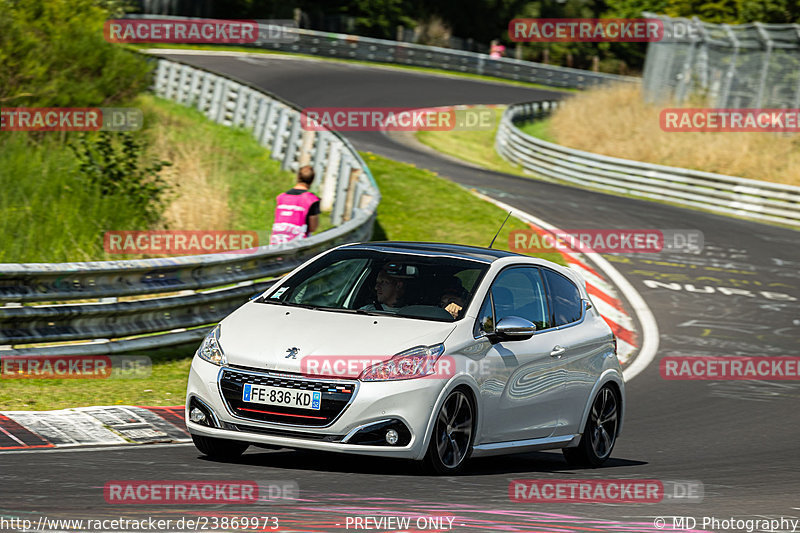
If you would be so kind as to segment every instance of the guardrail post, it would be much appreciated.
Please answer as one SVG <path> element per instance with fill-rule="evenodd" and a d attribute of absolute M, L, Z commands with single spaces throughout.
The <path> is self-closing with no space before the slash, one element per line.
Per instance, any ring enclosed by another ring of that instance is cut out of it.
<path fill-rule="evenodd" d="M 282 170 L 288 170 L 293 162 L 298 151 L 298 142 L 300 135 L 300 115 L 292 115 L 292 126 L 289 134 L 281 167 Z"/>
<path fill-rule="evenodd" d="M 201 85 L 196 106 L 196 108 L 207 116 L 209 115 L 209 111 L 213 97 L 213 79 L 208 73 L 202 72 L 200 75 L 202 79 Z"/>
<path fill-rule="evenodd" d="M 245 112 L 244 126 L 252 131 L 257 117 L 257 112 L 261 103 L 265 98 L 256 92 L 251 90 L 249 94 L 248 103 Z"/>
<path fill-rule="evenodd" d="M 328 141 L 328 133 L 323 131 L 316 135 L 316 148 L 313 153 L 313 161 L 312 165 L 317 173 L 321 173 L 325 165 L 324 163 L 328 147 L 330 144 Z"/>
<path fill-rule="evenodd" d="M 336 177 L 336 191 L 334 199 L 334 203 L 332 217 L 332 221 L 333 225 L 338 225 L 342 223 L 343 219 L 346 198 L 345 197 L 346 190 L 348 183 L 350 164 L 350 156 L 344 151 L 341 157 L 339 168 Z"/>
<path fill-rule="evenodd" d="M 299 167 L 305 166 L 311 164 L 312 152 L 316 135 L 316 131 L 304 130 L 302 134 L 300 153 L 298 159 L 298 163 Z"/>
<path fill-rule="evenodd" d="M 180 74 L 178 83 L 177 92 L 175 100 L 179 103 L 184 103 L 187 101 L 190 94 L 190 88 L 188 85 L 188 80 L 190 68 L 191 67 L 185 66 L 180 69 Z"/>
<path fill-rule="evenodd" d="M 340 141 L 336 140 L 332 140 L 329 145 L 328 161 L 324 178 L 321 189 L 322 194 L 321 197 L 320 207 L 322 211 L 328 212 L 332 210 L 336 192 L 336 188 L 339 165 L 342 153 L 342 145 Z"/>
<path fill-rule="evenodd" d="M 221 111 L 222 111 L 220 118 L 219 123 L 226 126 L 235 126 L 234 122 L 237 103 L 240 97 L 241 91 L 244 88 L 238 83 L 229 81 L 226 85 L 226 90 L 223 96 Z M 228 115 L 230 112 L 230 119 L 228 119 Z"/>
<path fill-rule="evenodd" d="M 280 159 L 283 154 L 284 142 L 284 138 L 286 134 L 286 130 L 288 118 L 287 108 L 282 106 L 279 112 L 277 125 L 274 132 L 273 143 L 271 157 L 276 160 Z"/>
<path fill-rule="evenodd" d="M 176 79 L 180 66 L 175 66 L 169 70 L 166 91 L 167 98 L 171 99 L 175 99 L 176 89 Z"/>
<path fill-rule="evenodd" d="M 264 122 L 263 128 L 258 138 L 260 144 L 265 147 L 269 146 L 273 138 L 272 135 L 273 128 L 272 126 L 278 114 L 277 108 L 280 104 L 271 100 L 268 105 L 267 113 Z"/>
<path fill-rule="evenodd" d="M 158 64 L 155 77 L 154 89 L 157 95 L 166 96 L 166 86 L 168 77 L 169 65 L 167 61 L 162 59 L 158 61 Z"/>
<path fill-rule="evenodd" d="M 355 194 L 356 185 L 360 177 L 361 172 L 361 168 L 352 168 L 350 172 L 349 179 L 347 186 L 346 199 L 344 209 L 343 221 L 347 221 L 351 219 L 353 214 Z"/>
<path fill-rule="evenodd" d="M 218 77 L 214 77 L 213 82 L 213 94 L 209 105 L 207 117 L 211 120 L 217 122 L 217 118 L 222 111 L 220 110 L 224 108 L 222 101 L 226 83 L 227 83 L 224 78 Z"/>
<path fill-rule="evenodd" d="M 246 117 L 245 112 L 252 90 L 246 87 L 238 87 L 237 94 L 234 104 L 234 108 L 231 121 L 233 127 L 237 127 L 243 125 Z"/>
<path fill-rule="evenodd" d="M 191 69 L 191 76 L 189 82 L 189 86 L 187 98 L 183 101 L 184 105 L 190 106 L 194 106 L 197 101 L 199 100 L 198 95 L 199 86 L 200 82 L 200 72 L 196 69 Z"/>

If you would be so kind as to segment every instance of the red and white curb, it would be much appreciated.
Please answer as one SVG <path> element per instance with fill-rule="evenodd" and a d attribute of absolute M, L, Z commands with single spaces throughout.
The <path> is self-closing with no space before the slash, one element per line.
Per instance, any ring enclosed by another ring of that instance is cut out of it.
<path fill-rule="evenodd" d="M 586 282 L 587 291 L 597 309 L 611 328 L 617 339 L 618 357 L 622 366 L 626 366 L 639 347 L 633 319 L 629 315 L 619 298 L 616 289 L 584 261 L 580 253 L 561 253 L 569 267 L 581 274 Z"/>
<path fill-rule="evenodd" d="M 48 411 L 0 411 L 0 451 L 14 451 L 34 449 L 100 445 L 143 444 L 166 442 L 187 442 L 190 438 L 184 424 L 184 406 L 154 407 L 120 406 L 96 406 Z"/>
<path fill-rule="evenodd" d="M 654 358 L 658 348 L 659 338 L 658 328 L 651 310 L 638 292 L 613 266 L 598 253 L 582 253 L 575 251 L 561 254 L 570 268 L 579 273 L 586 282 L 587 291 L 597 309 L 611 328 L 617 338 L 618 348 L 618 356 L 627 382 L 644 369 Z M 471 189 L 473 194 L 511 213 L 516 218 L 528 224 L 535 230 L 560 231 L 558 228 L 539 218 Z M 638 320 L 642 331 L 636 331 L 636 324 L 623 303 L 620 294 L 624 297 Z"/>

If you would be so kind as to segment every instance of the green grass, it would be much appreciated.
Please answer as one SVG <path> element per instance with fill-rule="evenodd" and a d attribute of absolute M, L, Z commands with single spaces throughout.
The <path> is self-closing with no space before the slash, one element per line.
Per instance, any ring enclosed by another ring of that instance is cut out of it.
<path fill-rule="evenodd" d="M 380 62 L 373 62 L 321 56 L 277 50 L 271 50 L 240 46 L 220 45 L 152 43 L 154 44 L 131 44 L 125 45 L 138 50 L 152 49 L 179 49 L 240 52 L 259 54 L 266 54 L 289 55 L 333 62 L 386 67 L 432 74 L 454 76 L 472 79 L 480 81 L 497 82 L 507 84 L 567 93 L 576 93 L 581 91 L 576 89 L 551 86 L 484 75 L 446 70 L 436 68 Z"/>
<path fill-rule="evenodd" d="M 219 125 L 207 119 L 201 112 L 170 101 L 150 96 L 143 96 L 142 101 L 152 116 L 151 124 L 157 124 L 169 147 L 177 153 L 193 146 L 191 162 L 216 176 L 220 184 L 227 188 L 227 202 L 231 215 L 228 227 L 212 229 L 252 230 L 269 232 L 273 221 L 276 196 L 292 187 L 296 179 L 294 173 L 280 170 L 280 162 L 271 158 L 268 149 L 261 146 L 249 130 Z M 320 231 L 331 228 L 330 216 L 320 216 Z M 197 195 L 213 193 L 215 191 L 192 191 Z M 185 228 L 190 229 L 208 229 L 204 228 Z"/>
<path fill-rule="evenodd" d="M 495 149 L 495 141 L 501 115 L 504 109 L 496 109 L 497 117 L 494 128 L 490 130 L 474 131 L 463 130 L 441 131 L 419 131 L 415 133 L 416 139 L 427 146 L 437 151 L 454 157 L 462 161 L 473 164 L 492 171 L 521 176 L 532 179 L 544 179 L 525 172 L 520 166 L 504 159 Z M 527 134 L 549 142 L 557 142 L 549 130 L 549 120 L 543 120 L 524 124 L 520 129 Z"/>
<path fill-rule="evenodd" d="M 493 205 L 478 198 L 462 187 L 427 170 L 395 161 L 370 153 L 363 153 L 363 157 L 370 168 L 381 191 L 382 199 L 379 207 L 374 240 L 404 240 L 452 243 L 487 247 L 508 213 Z M 494 248 L 509 251 L 509 235 L 512 230 L 529 229 L 528 225 L 514 218 L 509 218 L 496 240 Z M 564 264 L 560 254 L 536 254 L 536 256 Z"/>
<path fill-rule="evenodd" d="M 89 185 L 78 176 L 75 158 L 56 133 L 36 139 L 19 132 L 0 133 L 0 188 L 4 191 L 0 198 L 0 234 L 4 235 L 3 244 L 0 248 L 0 262 L 45 262 L 82 261 L 103 258 L 102 235 L 104 228 L 127 228 L 142 223 L 139 214 L 127 203 L 101 197 L 99 190 Z"/>
<path fill-rule="evenodd" d="M 501 115 L 505 108 L 495 108 L 496 118 L 494 126 L 491 130 L 483 130 L 419 131 L 415 133 L 417 140 L 439 152 L 455 157 L 463 161 L 494 171 L 531 178 L 531 174 L 525 173 L 521 167 L 506 160 L 498 154 L 495 148 L 495 141 Z M 549 121 L 545 120 L 526 124 L 520 129 L 525 133 L 549 142 L 556 142 L 549 130 Z"/>
<path fill-rule="evenodd" d="M 483 167 L 494 171 L 517 175 L 525 175 L 520 167 L 505 160 L 495 151 L 495 139 L 501 116 L 505 108 L 496 108 L 494 125 L 491 130 L 481 130 L 419 131 L 415 133 L 417 139 L 424 144 L 438 151 L 456 158 L 462 161 Z"/>
<path fill-rule="evenodd" d="M 0 249 L 0 262 L 55 262 L 124 259 L 140 257 L 106 253 L 103 249 L 104 231 L 162 229 L 147 227 L 140 214 L 122 198 L 102 195 L 79 174 L 77 161 L 67 144 L 75 138 L 57 133 L 33 135 L 17 132 L 2 132 L 0 138 L 0 232 L 7 237 Z M 280 170 L 280 163 L 270 158 L 266 150 L 245 129 L 232 129 L 209 121 L 198 111 L 149 95 L 143 95 L 130 105 L 143 109 L 146 124 L 141 134 L 153 138 L 157 133 L 165 137 L 158 152 L 151 150 L 148 157 L 184 165 L 174 168 L 206 174 L 227 187 L 227 206 L 230 216 L 223 227 L 172 227 L 168 229 L 220 229 L 268 231 L 272 223 L 275 196 L 293 185 L 293 173 Z M 210 190 L 184 190 L 197 198 L 197 210 L 203 210 L 204 196 L 222 194 L 212 186 Z M 331 227 L 330 217 L 322 216 L 321 230 Z"/>
<path fill-rule="evenodd" d="M 541 120 L 527 123 L 520 127 L 521 131 L 529 135 L 551 143 L 556 143 L 556 138 L 550 133 L 550 120 L 548 119 Z"/>
<path fill-rule="evenodd" d="M 147 354 L 151 359 L 152 364 L 150 377 L 126 379 L 119 378 L 97 379 L 18 379 L 0 378 L 0 410 L 47 410 L 96 405 L 135 405 L 158 406 L 180 405 L 184 401 L 191 356 L 197 346 L 184 346 L 151 352 Z"/>

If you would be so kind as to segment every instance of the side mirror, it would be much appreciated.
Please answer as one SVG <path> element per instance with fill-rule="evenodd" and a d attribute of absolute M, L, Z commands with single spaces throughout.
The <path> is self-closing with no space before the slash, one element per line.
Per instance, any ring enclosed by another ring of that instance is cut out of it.
<path fill-rule="evenodd" d="M 593 307 L 592 303 L 587 299 L 582 299 L 584 311 L 587 311 Z"/>
<path fill-rule="evenodd" d="M 251 301 L 254 300 L 260 296 L 265 292 L 263 290 L 256 293 L 249 297 L 250 302 Z"/>
<path fill-rule="evenodd" d="M 499 340 L 525 340 L 532 337 L 536 330 L 536 326 L 528 320 L 517 316 L 507 316 L 499 321 L 494 332 L 494 336 Z"/>

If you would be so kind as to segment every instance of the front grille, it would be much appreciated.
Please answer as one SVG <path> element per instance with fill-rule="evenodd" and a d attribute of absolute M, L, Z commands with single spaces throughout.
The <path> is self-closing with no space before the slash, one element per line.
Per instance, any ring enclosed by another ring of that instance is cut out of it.
<path fill-rule="evenodd" d="M 302 426 L 324 427 L 333 422 L 341 413 L 348 404 L 356 391 L 357 383 L 352 381 L 329 381 L 309 380 L 300 375 L 276 374 L 260 374 L 224 368 L 219 379 L 220 390 L 229 410 L 239 417 L 254 421 L 273 422 Z M 301 390 L 321 392 L 321 409 L 315 410 L 262 404 L 243 401 L 243 391 L 245 383 Z"/>

